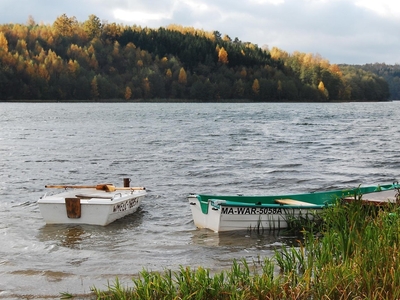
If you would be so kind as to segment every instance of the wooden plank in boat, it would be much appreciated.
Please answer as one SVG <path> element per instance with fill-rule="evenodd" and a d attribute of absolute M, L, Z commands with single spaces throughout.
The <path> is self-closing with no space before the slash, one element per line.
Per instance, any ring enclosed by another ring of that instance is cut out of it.
<path fill-rule="evenodd" d="M 291 199 L 276 199 L 275 202 L 281 204 L 289 205 L 306 206 L 316 206 L 315 204 L 302 201 Z"/>
<path fill-rule="evenodd" d="M 396 203 L 396 196 L 397 190 L 389 190 L 385 191 L 371 193 L 368 193 L 361 196 L 361 201 L 364 203 L 372 204 L 377 205 L 386 205 L 389 203 Z M 356 201 L 354 197 L 354 196 L 350 197 L 346 197 L 342 199 L 347 202 L 351 202 Z"/>
<path fill-rule="evenodd" d="M 79 194 L 75 195 L 77 198 L 84 199 L 98 198 L 103 199 L 112 199 L 114 195 L 105 195 L 89 194 Z"/>
<path fill-rule="evenodd" d="M 361 200 L 360 200 L 362 204 L 365 205 L 372 205 L 381 206 L 388 205 L 390 203 L 394 203 L 392 202 L 376 200 L 371 200 L 363 199 Z M 353 198 L 355 197 L 347 197 L 342 199 L 345 202 L 350 203 L 356 201 L 360 201 Z"/>

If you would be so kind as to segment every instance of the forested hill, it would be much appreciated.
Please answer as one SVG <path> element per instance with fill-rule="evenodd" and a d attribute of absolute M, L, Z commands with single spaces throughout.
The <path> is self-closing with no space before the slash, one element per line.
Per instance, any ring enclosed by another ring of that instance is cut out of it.
<path fill-rule="evenodd" d="M 379 76 L 385 79 L 389 86 L 390 100 L 400 100 L 400 64 L 392 65 L 388 65 L 384 63 L 373 63 L 375 64 L 355 65 L 353 66 L 343 65 L 342 68 L 347 68 L 360 69 L 365 71 L 374 73 Z"/>
<path fill-rule="evenodd" d="M 32 17 L 24 24 L 0 24 L 0 100 L 39 100 L 148 101 L 161 100 L 168 101 L 373 101 L 386 101 L 389 97 L 389 89 L 386 81 L 372 72 L 334 65 L 317 55 L 307 54 L 298 52 L 291 54 L 276 48 L 262 49 L 256 45 L 221 35 L 218 31 L 210 32 L 174 25 L 164 28 L 154 29 L 103 22 L 93 15 L 83 22 L 78 22 L 75 17 L 69 17 L 64 14 L 56 19 L 53 24 L 37 24 Z"/>

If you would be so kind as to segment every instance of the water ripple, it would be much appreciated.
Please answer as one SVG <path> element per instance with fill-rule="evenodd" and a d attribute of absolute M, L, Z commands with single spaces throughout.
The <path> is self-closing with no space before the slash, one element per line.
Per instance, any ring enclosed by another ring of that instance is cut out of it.
<path fill-rule="evenodd" d="M 201 265 L 216 271 L 230 266 L 232 259 L 244 257 L 250 261 L 259 257 L 271 255 L 276 247 L 294 242 L 292 238 L 280 233 L 257 235 L 246 232 L 219 234 L 194 228 L 186 198 L 189 193 L 266 194 L 306 192 L 396 181 L 400 164 L 398 160 L 399 150 L 396 138 L 400 132 L 400 126 L 391 120 L 399 120 L 399 102 L 382 103 L 290 104 L 198 104 L 190 103 L 168 104 L 127 103 L 123 104 L 89 103 L 17 104 L 3 103 L 0 118 L 2 129 L 0 135 L 0 196 L 1 271 L 0 291 L 16 295 L 57 295 L 64 291 L 76 293 L 88 292 L 91 286 L 103 287 L 116 276 L 127 279 L 144 268 L 161 271 L 167 268 L 177 269 L 182 264 L 195 267 Z M 102 228 L 93 226 L 45 225 L 35 201 L 44 194 L 45 184 L 95 184 L 101 182 L 112 182 L 119 185 L 124 177 L 130 177 L 134 185 L 146 186 L 148 193 L 139 212 Z"/>

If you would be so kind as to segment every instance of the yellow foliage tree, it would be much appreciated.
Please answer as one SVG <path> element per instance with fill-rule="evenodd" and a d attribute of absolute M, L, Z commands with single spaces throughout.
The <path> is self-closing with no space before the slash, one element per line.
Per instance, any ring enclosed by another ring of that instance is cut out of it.
<path fill-rule="evenodd" d="M 270 52 L 271 58 L 278 60 L 279 59 L 284 59 L 289 57 L 289 54 L 287 52 L 280 49 L 276 47 L 273 47 Z"/>
<path fill-rule="evenodd" d="M 93 15 L 90 15 L 88 20 L 86 20 L 83 24 L 83 30 L 86 32 L 90 39 L 94 39 L 92 38 L 97 37 L 101 34 L 102 25 L 100 19 L 96 16 L 92 14 Z"/>
<path fill-rule="evenodd" d="M 318 90 L 320 90 L 323 94 L 325 91 L 325 87 L 323 82 L 321 80 L 318 86 Z"/>
<path fill-rule="evenodd" d="M 97 55 L 93 54 L 90 59 L 90 62 L 89 63 L 92 68 L 96 70 L 98 67 L 98 62 L 96 58 L 96 56 Z"/>
<path fill-rule="evenodd" d="M 119 55 L 120 47 L 120 43 L 119 45 L 118 41 L 115 41 L 114 43 L 114 47 L 112 53 L 112 54 L 114 57 L 118 57 Z"/>
<path fill-rule="evenodd" d="M 127 86 L 125 90 L 125 94 L 124 96 L 126 100 L 129 100 L 131 98 L 132 94 L 132 89 L 131 91 L 130 87 Z"/>
<path fill-rule="evenodd" d="M 0 50 L 3 50 L 4 52 L 8 52 L 8 42 L 3 32 L 0 31 Z"/>
<path fill-rule="evenodd" d="M 342 73 L 338 65 L 334 64 L 333 64 L 329 66 L 329 71 L 330 69 L 331 73 L 338 75 L 340 78 L 342 75 Z"/>
<path fill-rule="evenodd" d="M 53 24 L 53 26 L 58 34 L 62 35 L 63 36 L 72 36 L 76 30 L 78 26 L 78 22 L 76 18 L 74 17 L 69 18 L 65 13 L 57 18 Z"/>
<path fill-rule="evenodd" d="M 45 65 L 44 64 L 40 64 L 38 67 L 37 73 L 38 71 L 38 76 L 46 80 L 47 81 L 51 80 L 50 79 L 50 76 L 47 70 Z"/>
<path fill-rule="evenodd" d="M 181 84 L 186 85 L 187 81 L 187 76 L 186 72 L 183 67 L 182 67 L 179 72 L 178 81 Z"/>
<path fill-rule="evenodd" d="M 167 57 L 163 57 L 161 60 L 161 63 L 163 67 L 166 67 L 168 62 L 168 58 Z"/>
<path fill-rule="evenodd" d="M 252 87 L 252 89 L 254 93 L 254 94 L 258 95 L 260 90 L 260 87 L 258 79 L 254 79 Z"/>
<path fill-rule="evenodd" d="M 170 68 L 168 68 L 166 72 L 166 77 L 169 81 L 172 77 L 172 72 Z"/>
<path fill-rule="evenodd" d="M 71 76 L 76 77 L 78 73 L 80 68 L 79 63 L 75 60 L 70 59 L 68 63 L 68 70 L 71 75 Z"/>
<path fill-rule="evenodd" d="M 226 50 L 223 47 L 219 50 L 218 55 L 218 61 L 222 63 L 223 64 L 228 64 L 229 60 L 228 62 L 228 54 Z"/>
<path fill-rule="evenodd" d="M 318 86 L 318 90 L 322 92 L 327 99 L 329 98 L 329 94 L 327 89 L 325 87 L 323 82 L 321 80 Z"/>

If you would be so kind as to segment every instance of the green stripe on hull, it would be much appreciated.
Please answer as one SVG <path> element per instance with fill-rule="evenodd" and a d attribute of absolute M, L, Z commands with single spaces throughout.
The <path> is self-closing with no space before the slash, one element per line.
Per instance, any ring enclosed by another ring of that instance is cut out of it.
<path fill-rule="evenodd" d="M 276 199 L 290 199 L 310 203 L 310 208 L 324 207 L 331 204 L 340 199 L 348 197 L 353 197 L 358 198 L 365 194 L 400 188 L 399 183 L 392 183 L 394 184 L 379 185 L 353 188 L 349 189 L 317 192 L 300 194 L 275 195 L 263 196 L 217 195 L 207 195 L 199 194 L 195 196 L 199 201 L 203 213 L 208 214 L 209 201 L 212 201 L 216 205 L 250 207 L 275 207 L 279 206 L 282 207 L 282 204 L 277 204 Z M 286 207 L 300 207 L 297 205 L 283 205 Z M 215 200 L 224 200 L 224 203 L 219 203 Z M 300 206 L 303 208 L 307 208 L 307 206 Z"/>

